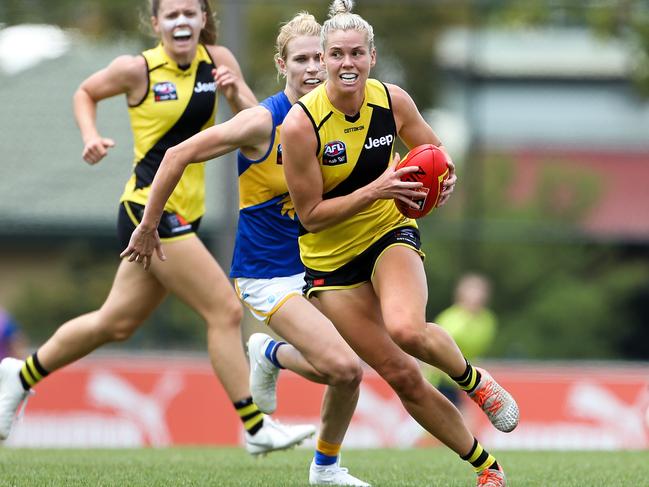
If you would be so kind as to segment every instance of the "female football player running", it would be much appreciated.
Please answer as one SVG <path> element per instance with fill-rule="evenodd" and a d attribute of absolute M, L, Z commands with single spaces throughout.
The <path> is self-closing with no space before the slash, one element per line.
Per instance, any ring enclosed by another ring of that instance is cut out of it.
<path fill-rule="evenodd" d="M 327 81 L 301 99 L 285 117 L 281 137 L 283 161 L 288 188 L 302 227 L 299 238 L 301 256 L 306 268 L 306 291 L 308 296 L 317 296 L 321 308 L 358 355 L 381 375 L 397 394 L 411 416 L 429 432 L 471 464 L 478 475 L 477 486 L 505 486 L 504 473 L 494 457 L 482 447 L 467 428 L 458 409 L 423 378 L 417 359 L 437 367 L 448 374 L 480 404 L 498 430 L 511 431 L 518 422 L 518 408 L 511 396 L 484 371 L 470 365 L 449 335 L 438 326 L 426 323 L 427 286 L 416 222 L 401 215 L 394 203 L 395 197 L 414 206 L 420 183 L 402 182 L 401 177 L 419 168 L 413 167 L 394 170 L 399 157 L 392 157 L 393 143 L 398 135 L 408 148 L 424 144 L 442 145 L 440 140 L 422 117 L 410 96 L 399 87 L 368 78 L 376 59 L 372 27 L 361 17 L 351 12 L 351 0 L 334 0 L 322 31 L 322 56 L 327 72 Z M 452 163 L 441 199 L 441 205 L 451 196 L 456 179 Z"/>
<path fill-rule="evenodd" d="M 351 475 L 340 464 L 339 452 L 358 399 L 362 371 L 359 359 L 337 332 L 329 320 L 302 296 L 304 273 L 297 244 L 298 224 L 287 190 L 282 167 L 282 154 L 279 137 L 284 117 L 294 102 L 322 83 L 324 76 L 319 58 L 320 26 L 311 14 L 300 13 L 280 29 L 276 44 L 276 65 L 281 75 L 286 77 L 285 88 L 256 107 L 241 112 L 228 121 L 206 130 L 167 151 L 154 180 L 144 215 L 122 255 L 151 266 L 160 266 L 159 262 L 152 263 L 153 251 L 163 260 L 167 249 L 161 245 L 156 231 L 166 202 L 192 161 L 209 159 L 239 149 L 238 158 L 240 206 L 238 229 L 231 272 L 241 299 L 256 318 L 265 322 L 291 344 L 277 341 L 260 332 L 251 336 L 248 345 L 251 362 L 251 389 L 254 400 L 264 412 L 273 412 L 276 406 L 275 385 L 279 368 L 287 368 L 315 382 L 327 384 L 321 411 L 322 424 L 309 474 L 310 484 L 350 485 L 363 486 L 369 485 Z"/>
<path fill-rule="evenodd" d="M 128 339 L 171 292 L 198 312 L 206 322 L 208 350 L 212 366 L 244 425 L 247 451 L 254 454 L 290 447 L 316 432 L 312 425 L 288 427 L 278 424 L 261 413 L 251 399 L 248 366 L 240 337 L 241 306 L 225 274 L 196 234 L 204 208 L 204 164 L 196 163 L 188 170 L 165 206 L 159 229 L 169 259 L 165 265 L 154 265 L 149 272 L 124 260 L 120 264 L 108 297 L 100 309 L 65 322 L 28 360 L 5 359 L 0 366 L 0 440 L 8 436 L 17 407 L 31 387 L 50 373 L 83 357 L 106 343 Z M 228 49 L 216 44 L 216 27 L 208 0 L 150 0 L 152 26 L 159 38 L 159 44 L 137 56 L 123 55 L 82 82 L 74 96 L 74 111 L 84 144 L 83 159 L 94 165 L 104 158 L 115 142 L 100 135 L 96 125 L 96 111 L 99 101 L 118 95 L 126 96 L 135 147 L 134 171 L 124 189 L 120 202 L 118 221 L 118 235 L 124 247 L 141 217 L 150 192 L 152 181 L 166 149 L 213 125 L 219 91 L 225 96 L 233 112 L 255 105 L 257 100 L 244 81 L 237 61 Z"/>

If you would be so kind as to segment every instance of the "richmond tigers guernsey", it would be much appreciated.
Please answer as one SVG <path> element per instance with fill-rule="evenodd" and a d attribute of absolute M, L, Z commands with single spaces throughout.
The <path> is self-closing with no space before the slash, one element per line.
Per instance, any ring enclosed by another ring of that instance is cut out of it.
<path fill-rule="evenodd" d="M 148 71 L 148 86 L 147 93 L 139 104 L 128 108 L 134 140 L 134 171 L 127 183 L 120 200 L 142 204 L 146 204 L 153 179 L 167 149 L 185 140 L 213 124 L 217 105 L 216 86 L 211 73 L 215 65 L 205 47 L 199 44 L 194 58 L 187 69 L 181 69 L 165 52 L 160 43 L 157 47 L 143 52 Z M 205 210 L 204 197 L 204 162 L 189 165 L 165 206 L 165 210 L 175 213 L 188 222 L 193 222 L 203 215 Z"/>
<path fill-rule="evenodd" d="M 239 192 L 240 204 L 238 227 L 230 276 L 263 279 L 291 276 L 303 272 L 304 268 L 300 258 L 297 242 L 298 234 L 298 222 L 292 202 L 289 197 L 282 165 L 280 135 L 281 124 L 292 105 L 284 92 L 280 92 L 260 103 L 272 114 L 273 126 L 269 148 L 265 155 L 258 160 L 253 161 L 238 153 Z"/>
<path fill-rule="evenodd" d="M 311 120 L 318 141 L 317 152 L 323 179 L 323 198 L 327 199 L 349 194 L 376 179 L 384 172 L 391 160 L 396 133 L 396 126 L 387 87 L 377 80 L 367 79 L 364 102 L 358 114 L 352 117 L 345 115 L 332 105 L 326 94 L 326 84 L 322 85 L 303 97 L 298 102 Z M 302 260 L 307 267 L 319 271 L 332 271 L 349 262 L 391 229 L 403 226 L 417 227 L 415 221 L 405 217 L 397 210 L 393 200 L 378 200 L 362 211 L 348 219 L 316 233 L 311 233 L 300 227 L 299 246 Z"/>

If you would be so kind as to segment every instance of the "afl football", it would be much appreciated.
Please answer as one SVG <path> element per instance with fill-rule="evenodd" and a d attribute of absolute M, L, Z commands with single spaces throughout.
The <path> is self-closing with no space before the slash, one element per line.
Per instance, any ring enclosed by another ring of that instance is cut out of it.
<path fill-rule="evenodd" d="M 409 151 L 406 155 L 398 164 L 395 170 L 405 167 L 412 166 L 418 167 L 418 171 L 409 173 L 402 177 L 402 181 L 415 182 L 420 182 L 424 185 L 417 190 L 427 194 L 424 199 L 413 200 L 419 207 L 413 208 L 395 198 L 395 203 L 400 212 L 407 217 L 415 219 L 424 217 L 437 206 L 442 189 L 443 182 L 449 175 L 447 157 L 443 151 L 433 144 L 424 144 L 416 147 Z"/>

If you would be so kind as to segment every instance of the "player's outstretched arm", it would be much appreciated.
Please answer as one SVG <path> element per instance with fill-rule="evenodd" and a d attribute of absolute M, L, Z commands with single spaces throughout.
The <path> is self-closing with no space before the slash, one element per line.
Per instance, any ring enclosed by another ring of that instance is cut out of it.
<path fill-rule="evenodd" d="M 134 231 L 127 248 L 121 253 L 120 257 L 141 263 L 148 269 L 154 250 L 163 261 L 164 257 L 159 237 L 156 230 L 159 224 L 166 204 L 189 164 L 204 161 L 221 156 L 240 148 L 252 147 L 265 143 L 269 140 L 272 127 L 272 117 L 269 111 L 262 107 L 255 107 L 240 112 L 230 120 L 202 131 L 181 143 L 167 150 L 155 175 L 142 219 Z"/>

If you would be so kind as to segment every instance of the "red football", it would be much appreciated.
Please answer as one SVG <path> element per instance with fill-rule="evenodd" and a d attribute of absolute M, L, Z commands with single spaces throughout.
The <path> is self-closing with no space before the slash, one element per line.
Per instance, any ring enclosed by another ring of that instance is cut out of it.
<path fill-rule="evenodd" d="M 402 181 L 418 182 L 422 182 L 423 186 L 418 190 L 426 193 L 425 199 L 413 200 L 419 205 L 419 209 L 415 209 L 396 199 L 395 203 L 400 212 L 405 216 L 412 218 L 421 218 L 428 214 L 433 208 L 437 206 L 442 189 L 442 184 L 449 174 L 449 170 L 447 161 L 447 157 L 443 151 L 436 146 L 431 144 L 424 144 L 416 147 L 409 151 L 396 167 L 398 169 L 409 166 L 417 166 L 419 170 L 408 174 L 402 177 Z"/>

